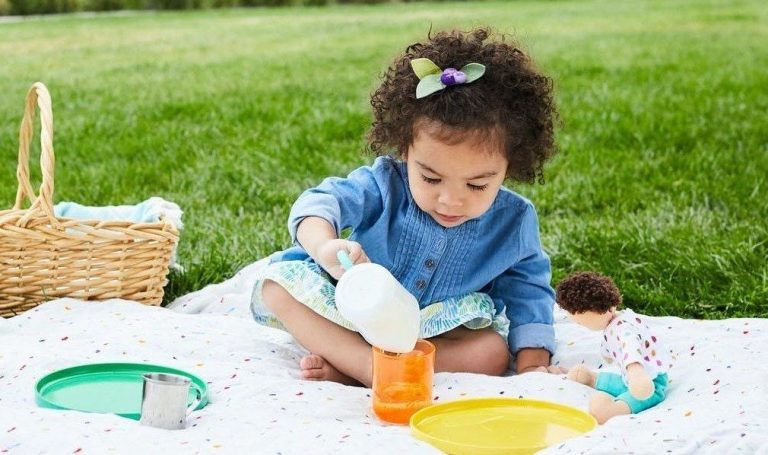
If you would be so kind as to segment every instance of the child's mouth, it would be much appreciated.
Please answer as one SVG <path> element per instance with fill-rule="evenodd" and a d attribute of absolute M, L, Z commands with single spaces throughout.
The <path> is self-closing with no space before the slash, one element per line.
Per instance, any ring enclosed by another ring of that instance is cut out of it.
<path fill-rule="evenodd" d="M 454 223 L 459 221 L 464 217 L 460 215 L 455 216 L 445 215 L 438 212 L 435 212 L 439 220 L 446 223 Z"/>

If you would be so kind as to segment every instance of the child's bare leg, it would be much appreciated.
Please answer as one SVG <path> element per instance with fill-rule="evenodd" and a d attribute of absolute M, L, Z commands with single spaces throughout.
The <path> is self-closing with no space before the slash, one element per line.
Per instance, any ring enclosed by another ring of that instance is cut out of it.
<path fill-rule="evenodd" d="M 509 369 L 510 357 L 506 341 L 490 328 L 475 330 L 468 329 L 462 326 L 430 339 L 436 348 L 435 372 L 467 372 L 498 376 L 502 375 Z"/>
<path fill-rule="evenodd" d="M 593 388 L 595 387 L 597 375 L 584 365 L 581 364 L 574 367 L 569 370 L 567 376 L 570 380 L 589 386 Z"/>
<path fill-rule="evenodd" d="M 293 298 L 283 287 L 271 280 L 266 280 L 262 287 L 262 298 L 264 303 L 275 315 L 300 344 L 313 354 L 302 359 L 301 366 L 307 379 L 328 380 L 348 384 L 361 383 L 369 388 L 372 382 L 372 349 L 358 333 L 348 330 L 326 319 Z"/>
<path fill-rule="evenodd" d="M 590 398 L 589 405 L 589 411 L 601 425 L 614 416 L 631 414 L 631 410 L 626 402 L 619 400 L 614 400 L 614 397 L 604 392 L 598 392 Z"/>

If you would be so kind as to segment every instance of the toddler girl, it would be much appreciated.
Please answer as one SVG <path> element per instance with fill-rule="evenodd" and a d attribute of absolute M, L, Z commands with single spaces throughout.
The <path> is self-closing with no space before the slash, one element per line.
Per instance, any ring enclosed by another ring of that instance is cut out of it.
<path fill-rule="evenodd" d="M 379 156 L 370 167 L 361 167 L 344 178 L 331 177 L 301 195 L 292 207 L 288 224 L 295 246 L 272 255 L 270 263 L 255 286 L 251 308 L 258 322 L 287 330 L 311 353 L 300 361 L 303 378 L 371 386 L 371 347 L 340 314 L 334 304 L 335 283 L 344 272 L 337 258 L 337 251 L 346 250 L 354 263 L 372 261 L 386 267 L 418 300 L 422 315 L 421 336 L 436 344 L 435 370 L 502 375 L 508 370 L 511 352 L 516 361 L 516 372 L 541 371 L 562 372 L 549 364 L 555 349 L 553 323 L 554 292 L 550 286 L 550 261 L 540 244 L 536 212 L 530 201 L 501 186 L 506 178 L 521 182 L 543 181 L 542 164 L 554 154 L 553 120 L 556 114 L 550 79 L 537 72 L 528 56 L 512 43 L 488 40 L 490 32 L 480 28 L 469 33 L 443 32 L 408 47 L 387 71 L 379 88 L 372 94 L 374 121 L 369 136 L 370 149 Z M 351 229 L 348 239 L 339 238 L 343 229 Z"/>

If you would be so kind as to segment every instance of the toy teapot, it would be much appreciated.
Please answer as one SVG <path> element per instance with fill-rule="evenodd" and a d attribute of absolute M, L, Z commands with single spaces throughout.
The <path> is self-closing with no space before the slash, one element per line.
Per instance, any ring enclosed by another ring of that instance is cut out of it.
<path fill-rule="evenodd" d="M 354 265 L 345 251 L 339 251 L 337 256 L 345 270 L 336 287 L 336 305 L 341 314 L 352 323 L 368 343 L 385 351 L 396 353 L 406 353 L 414 350 L 420 331 L 420 310 L 416 298 L 408 292 L 386 268 L 374 263 L 365 263 Z"/>

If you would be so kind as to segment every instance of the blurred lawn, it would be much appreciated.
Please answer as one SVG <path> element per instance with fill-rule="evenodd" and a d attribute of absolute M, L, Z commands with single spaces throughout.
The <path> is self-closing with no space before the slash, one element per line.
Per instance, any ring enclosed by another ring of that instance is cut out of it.
<path fill-rule="evenodd" d="M 768 316 L 768 120 L 768 11 L 761 0 L 724 2 L 684 1 L 488 2 L 390 5 L 63 16 L 0 23 L 0 207 L 11 207 L 14 198 L 17 137 L 25 90 L 37 79 L 45 82 L 53 94 L 57 151 L 56 201 L 71 200 L 90 205 L 130 204 L 157 194 L 180 204 L 186 215 L 179 255 L 188 272 L 170 277 L 166 300 L 227 278 L 242 266 L 289 244 L 285 222 L 291 203 L 302 190 L 329 175 L 342 175 L 371 159 L 359 155 L 370 119 L 368 96 L 390 59 L 434 29 L 488 24 L 513 34 L 555 80 L 564 126 L 559 132 L 560 155 L 548 168 L 547 184 L 514 188 L 534 201 L 539 211 L 544 245 L 553 260 L 555 283 L 570 271 L 592 269 L 612 275 L 621 287 L 628 305 L 648 314 L 696 317 Z"/>

